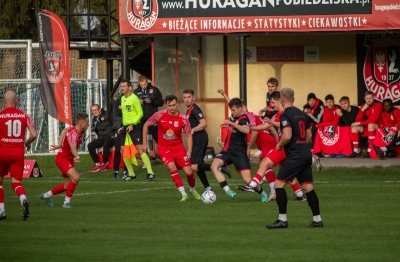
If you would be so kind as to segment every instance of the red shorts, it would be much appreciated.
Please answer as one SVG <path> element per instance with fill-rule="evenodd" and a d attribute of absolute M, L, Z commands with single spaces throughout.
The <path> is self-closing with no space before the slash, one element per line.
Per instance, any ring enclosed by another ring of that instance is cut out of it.
<path fill-rule="evenodd" d="M 61 157 L 57 155 L 56 158 L 55 162 L 57 166 L 61 171 L 62 173 L 62 177 L 67 177 L 67 172 L 72 168 L 74 168 L 74 163 L 73 159 L 69 159 Z"/>
<path fill-rule="evenodd" d="M 3 176 L 7 175 L 9 171 L 11 175 L 15 179 L 19 181 L 22 181 L 24 169 L 24 154 L 20 155 L 0 155 L 0 177 L 5 177 Z"/>
<path fill-rule="evenodd" d="M 159 151 L 160 158 L 165 166 L 168 166 L 169 163 L 174 162 L 176 165 L 178 170 L 188 166 L 192 166 L 191 165 L 190 159 L 187 158 L 187 152 L 184 150 L 181 151 L 172 152 L 170 151 Z"/>
<path fill-rule="evenodd" d="M 261 153 L 259 157 L 260 160 L 266 157 L 267 157 L 268 153 L 276 147 L 277 143 L 275 139 L 271 141 L 270 141 L 267 143 L 263 143 L 259 149 L 260 151 L 261 149 Z"/>
<path fill-rule="evenodd" d="M 273 149 L 269 151 L 265 157 L 267 157 L 273 162 L 275 166 L 280 166 L 286 160 L 286 156 L 285 152 L 283 148 L 279 151 L 276 150 L 276 147 L 273 148 Z"/>

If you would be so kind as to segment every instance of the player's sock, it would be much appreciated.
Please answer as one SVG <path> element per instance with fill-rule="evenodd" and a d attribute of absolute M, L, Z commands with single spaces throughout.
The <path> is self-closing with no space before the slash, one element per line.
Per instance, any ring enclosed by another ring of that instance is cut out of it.
<path fill-rule="evenodd" d="M 308 204 L 312 211 L 314 217 L 315 216 L 319 216 L 320 214 L 319 204 L 319 200 L 315 191 L 313 190 L 307 193 L 306 194 Z"/>
<path fill-rule="evenodd" d="M 286 214 L 279 214 L 278 220 L 279 218 L 279 220 L 284 222 L 288 220 L 287 219 Z"/>
<path fill-rule="evenodd" d="M 322 221 L 321 216 L 319 215 L 315 216 L 313 216 L 313 220 L 314 222 L 318 222 Z"/>
<path fill-rule="evenodd" d="M 135 174 L 133 169 L 133 165 L 130 159 L 126 158 L 123 158 L 123 160 L 128 171 L 129 176 L 135 176 Z"/>
<path fill-rule="evenodd" d="M 255 191 L 256 192 L 261 195 L 261 194 L 265 193 L 265 192 L 261 186 L 260 185 L 260 190 L 257 190 L 257 188 L 254 189 Z"/>
<path fill-rule="evenodd" d="M 4 190 L 2 185 L 2 181 L 0 181 L 0 210 L 4 210 Z"/>
<path fill-rule="evenodd" d="M 200 180 L 204 187 L 205 188 L 210 187 L 210 185 L 205 172 L 204 171 L 200 171 L 200 170 L 196 172 Z"/>
<path fill-rule="evenodd" d="M 259 184 L 262 179 L 262 176 L 261 175 L 257 173 L 253 178 L 249 185 L 254 188 Z"/>
<path fill-rule="evenodd" d="M 380 148 L 383 152 L 387 152 L 387 148 L 385 147 L 380 147 Z"/>
<path fill-rule="evenodd" d="M 187 175 L 186 176 L 188 183 L 190 187 L 195 187 L 195 177 L 193 173 L 193 171 L 191 174 Z"/>
<path fill-rule="evenodd" d="M 26 192 L 24 188 L 22 186 L 21 182 L 15 182 L 11 184 L 13 189 L 16 193 L 20 199 L 21 203 L 26 199 Z"/>
<path fill-rule="evenodd" d="M 375 131 L 368 130 L 367 132 L 368 140 L 368 152 L 371 152 L 372 146 L 375 139 Z"/>
<path fill-rule="evenodd" d="M 53 196 L 51 195 L 56 195 L 62 193 L 67 189 L 64 188 L 64 184 L 60 184 L 56 186 L 51 190 L 44 194 L 44 198 L 45 197 L 47 198 Z"/>
<path fill-rule="evenodd" d="M 205 188 L 206 191 L 210 191 L 211 190 L 212 192 L 212 188 L 210 186 Z"/>
<path fill-rule="evenodd" d="M 227 182 L 226 183 L 226 179 L 225 181 L 219 183 L 220 187 L 226 192 L 228 192 L 230 189 Z"/>
<path fill-rule="evenodd" d="M 67 197 L 66 195 L 64 203 L 70 203 L 71 197 Z"/>
<path fill-rule="evenodd" d="M 66 194 L 66 198 L 67 197 L 71 198 L 75 190 L 77 184 L 72 181 L 71 180 L 67 186 Z"/>
<path fill-rule="evenodd" d="M 198 171 L 211 171 L 211 165 L 206 163 L 199 163 L 198 166 Z"/>
<path fill-rule="evenodd" d="M 177 170 L 173 170 L 175 171 L 171 171 L 170 174 L 172 179 L 179 191 L 182 191 L 178 188 L 183 188 L 183 183 L 179 175 Z"/>
<path fill-rule="evenodd" d="M 271 190 L 270 194 L 276 194 L 274 186 L 275 185 L 276 175 L 273 170 L 273 169 L 269 167 L 266 172 L 265 175 L 266 178 L 270 187 L 270 192 Z"/>
<path fill-rule="evenodd" d="M 297 197 L 301 197 L 303 196 L 303 192 L 302 192 L 300 187 L 298 183 L 296 182 L 294 183 L 290 183 L 291 186 Z"/>
<path fill-rule="evenodd" d="M 143 162 L 146 166 L 148 174 L 154 174 L 154 172 L 153 172 L 150 160 L 147 154 L 148 153 L 142 153 L 144 154 L 140 155 L 140 157 Z"/>
<path fill-rule="evenodd" d="M 288 201 L 286 192 L 284 188 L 276 188 L 276 200 L 279 210 L 279 214 L 286 214 L 287 212 L 287 203 Z M 286 221 L 287 220 L 283 220 L 279 219 L 282 221 Z"/>
<path fill-rule="evenodd" d="M 358 153 L 360 152 L 359 145 L 359 133 L 357 132 L 351 132 L 351 133 L 350 137 L 353 144 L 353 146 L 354 152 Z"/>

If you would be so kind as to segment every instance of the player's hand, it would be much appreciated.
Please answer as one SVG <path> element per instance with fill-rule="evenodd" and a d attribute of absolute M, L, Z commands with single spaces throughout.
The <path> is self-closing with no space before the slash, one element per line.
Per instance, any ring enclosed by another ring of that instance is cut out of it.
<path fill-rule="evenodd" d="M 147 143 L 143 143 L 142 146 L 142 150 L 143 152 L 147 152 L 148 148 L 148 144 Z"/>
<path fill-rule="evenodd" d="M 61 148 L 61 146 L 59 145 L 50 145 L 50 147 L 48 151 L 49 152 L 54 151 Z"/>
<path fill-rule="evenodd" d="M 76 156 L 75 158 L 74 156 L 74 162 L 80 162 L 80 156 Z"/>
<path fill-rule="evenodd" d="M 190 161 L 191 155 L 191 151 L 187 151 L 187 157 Z"/>
<path fill-rule="evenodd" d="M 364 111 L 369 108 L 368 104 L 364 104 L 364 106 L 360 109 L 363 111 Z"/>
<path fill-rule="evenodd" d="M 307 108 L 302 111 L 306 114 L 309 114 L 310 113 L 310 109 Z"/>
<path fill-rule="evenodd" d="M 232 125 L 234 123 L 229 120 L 225 120 L 224 123 L 228 125 Z"/>
<path fill-rule="evenodd" d="M 126 129 L 126 133 L 129 134 L 133 129 L 133 125 L 129 125 Z"/>
<path fill-rule="evenodd" d="M 336 109 L 336 113 L 340 118 L 343 114 L 341 109 Z"/>
<path fill-rule="evenodd" d="M 251 150 L 249 146 L 247 149 L 247 157 L 250 158 L 250 154 Z"/>
<path fill-rule="evenodd" d="M 276 149 L 277 151 L 281 151 L 282 150 L 282 146 L 279 144 L 277 144 Z"/>
<path fill-rule="evenodd" d="M 216 91 L 222 95 L 226 94 L 224 93 L 226 92 L 222 89 L 219 89 Z"/>
<path fill-rule="evenodd" d="M 31 144 L 27 145 L 28 144 L 25 144 L 26 148 L 25 146 L 25 153 L 30 151 L 31 149 Z"/>
<path fill-rule="evenodd" d="M 360 125 L 360 122 L 355 122 L 351 124 L 351 127 L 356 127 Z"/>
<path fill-rule="evenodd" d="M 147 98 L 143 100 L 147 103 L 151 103 L 151 102 L 150 98 Z"/>
<path fill-rule="evenodd" d="M 140 104 L 143 104 L 144 100 L 142 99 L 138 99 L 140 100 Z"/>

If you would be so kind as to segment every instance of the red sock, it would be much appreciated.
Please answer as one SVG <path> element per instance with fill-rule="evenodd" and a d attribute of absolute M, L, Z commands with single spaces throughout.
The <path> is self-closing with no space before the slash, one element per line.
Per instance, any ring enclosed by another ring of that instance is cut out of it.
<path fill-rule="evenodd" d="M 268 182 L 268 184 L 275 182 L 276 178 L 276 174 L 274 173 L 273 169 L 269 167 L 266 172 L 266 178 Z"/>
<path fill-rule="evenodd" d="M 262 176 L 261 175 L 257 173 L 257 174 L 253 177 L 252 182 L 254 182 L 257 186 L 262 179 Z"/>
<path fill-rule="evenodd" d="M 353 144 L 353 148 L 356 149 L 360 148 L 359 147 L 359 133 L 357 132 L 355 133 L 351 132 L 351 136 L 350 137 Z"/>
<path fill-rule="evenodd" d="M 18 183 L 12 183 L 12 187 L 14 191 L 15 191 L 19 198 L 22 195 L 26 195 L 26 191 L 25 190 L 22 186 L 21 182 L 16 182 Z"/>
<path fill-rule="evenodd" d="M 301 191 L 299 184 L 297 182 L 295 183 L 290 183 L 291 186 L 295 193 L 299 192 L 300 191 Z"/>
<path fill-rule="evenodd" d="M 194 172 L 190 173 L 192 174 L 186 175 L 188 183 L 190 187 L 195 187 L 195 177 L 193 173 Z"/>
<path fill-rule="evenodd" d="M 60 184 L 56 186 L 51 190 L 51 191 L 53 195 L 56 195 L 61 193 L 65 191 L 64 186 L 64 184 Z"/>
<path fill-rule="evenodd" d="M 369 130 L 367 131 L 368 139 L 368 151 L 370 151 L 374 142 L 375 136 L 375 131 L 371 131 Z"/>
<path fill-rule="evenodd" d="M 66 193 L 66 197 L 67 197 L 71 198 L 75 190 L 76 186 L 76 184 L 74 182 L 70 181 L 67 187 Z"/>
<path fill-rule="evenodd" d="M 2 181 L 0 181 L 0 203 L 4 203 L 4 190 L 2 185 Z"/>
<path fill-rule="evenodd" d="M 170 172 L 171 176 L 171 177 L 177 188 L 182 187 L 183 187 L 183 183 L 179 175 L 177 170 L 172 171 Z"/>

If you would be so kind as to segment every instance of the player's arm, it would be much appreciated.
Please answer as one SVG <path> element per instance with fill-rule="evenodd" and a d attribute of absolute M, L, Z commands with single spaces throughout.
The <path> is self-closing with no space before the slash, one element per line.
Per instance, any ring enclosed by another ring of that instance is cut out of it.
<path fill-rule="evenodd" d="M 192 134 L 199 131 L 204 130 L 207 125 L 207 123 L 205 119 L 203 118 L 199 120 L 198 119 L 199 123 L 196 127 L 192 128 Z"/>
<path fill-rule="evenodd" d="M 272 127 L 272 125 L 268 123 L 266 123 L 256 126 L 251 126 L 250 129 L 252 131 L 260 131 L 270 129 L 268 128 Z"/>
<path fill-rule="evenodd" d="M 273 136 L 276 141 L 278 142 L 279 138 L 279 136 L 276 130 L 273 126 L 272 126 L 268 128 L 269 133 Z"/>
<path fill-rule="evenodd" d="M 71 152 L 74 157 L 74 161 L 76 162 L 80 162 L 80 156 L 78 155 L 77 146 L 76 142 L 74 141 L 70 141 L 70 140 L 68 141 L 71 151 Z"/>
<path fill-rule="evenodd" d="M 251 135 L 249 143 L 248 142 L 247 152 L 248 158 L 250 155 L 251 147 L 254 145 L 256 140 L 258 136 L 258 131 L 251 131 Z"/>
<path fill-rule="evenodd" d="M 149 126 L 151 126 L 151 123 L 150 125 L 149 120 L 147 120 L 143 126 L 142 133 L 142 149 L 145 153 L 146 151 L 147 153 L 148 147 L 147 139 Z"/>
<path fill-rule="evenodd" d="M 307 144 L 311 143 L 312 133 L 310 128 L 309 127 L 306 131 L 306 140 Z"/>
<path fill-rule="evenodd" d="M 64 140 L 66 133 L 67 135 L 68 129 L 69 128 L 64 128 L 61 134 L 60 133 L 59 142 L 57 145 L 50 145 L 50 149 L 47 151 L 50 152 L 56 150 L 60 148 L 61 148 L 62 144 L 63 139 Z"/>
<path fill-rule="evenodd" d="M 240 121 L 239 124 L 234 123 L 228 120 L 225 120 L 225 124 L 231 125 L 238 129 L 241 133 L 248 134 L 250 131 L 250 127 L 247 125 L 240 125 Z"/>
<path fill-rule="evenodd" d="M 187 156 L 190 160 L 192 151 L 193 146 L 193 142 L 192 135 L 191 133 L 185 133 L 186 138 L 187 142 L 187 146 L 188 148 L 187 152 Z"/>
<path fill-rule="evenodd" d="M 292 136 L 292 128 L 289 126 L 287 126 L 283 128 L 282 133 L 281 139 L 279 143 L 277 145 L 277 150 L 279 147 L 279 150 L 284 146 L 289 143 L 290 140 Z"/>
<path fill-rule="evenodd" d="M 33 125 L 31 126 L 26 127 L 28 128 L 30 134 L 29 138 L 25 141 L 26 151 L 30 151 L 31 147 L 31 143 L 37 138 L 37 132 L 34 126 Z"/>
<path fill-rule="evenodd" d="M 269 124 L 273 125 L 275 127 L 280 128 L 280 122 L 273 121 L 272 119 L 267 119 L 266 122 L 264 117 L 264 121 Z"/>
<path fill-rule="evenodd" d="M 220 93 L 225 99 L 228 104 L 230 100 L 230 99 L 223 89 L 218 89 L 218 93 Z"/>
<path fill-rule="evenodd" d="M 375 106 L 373 113 L 371 114 L 369 118 L 361 122 L 360 125 L 366 125 L 371 123 L 372 124 L 377 124 L 382 113 L 383 109 L 383 107 L 381 103 L 376 103 Z"/>

